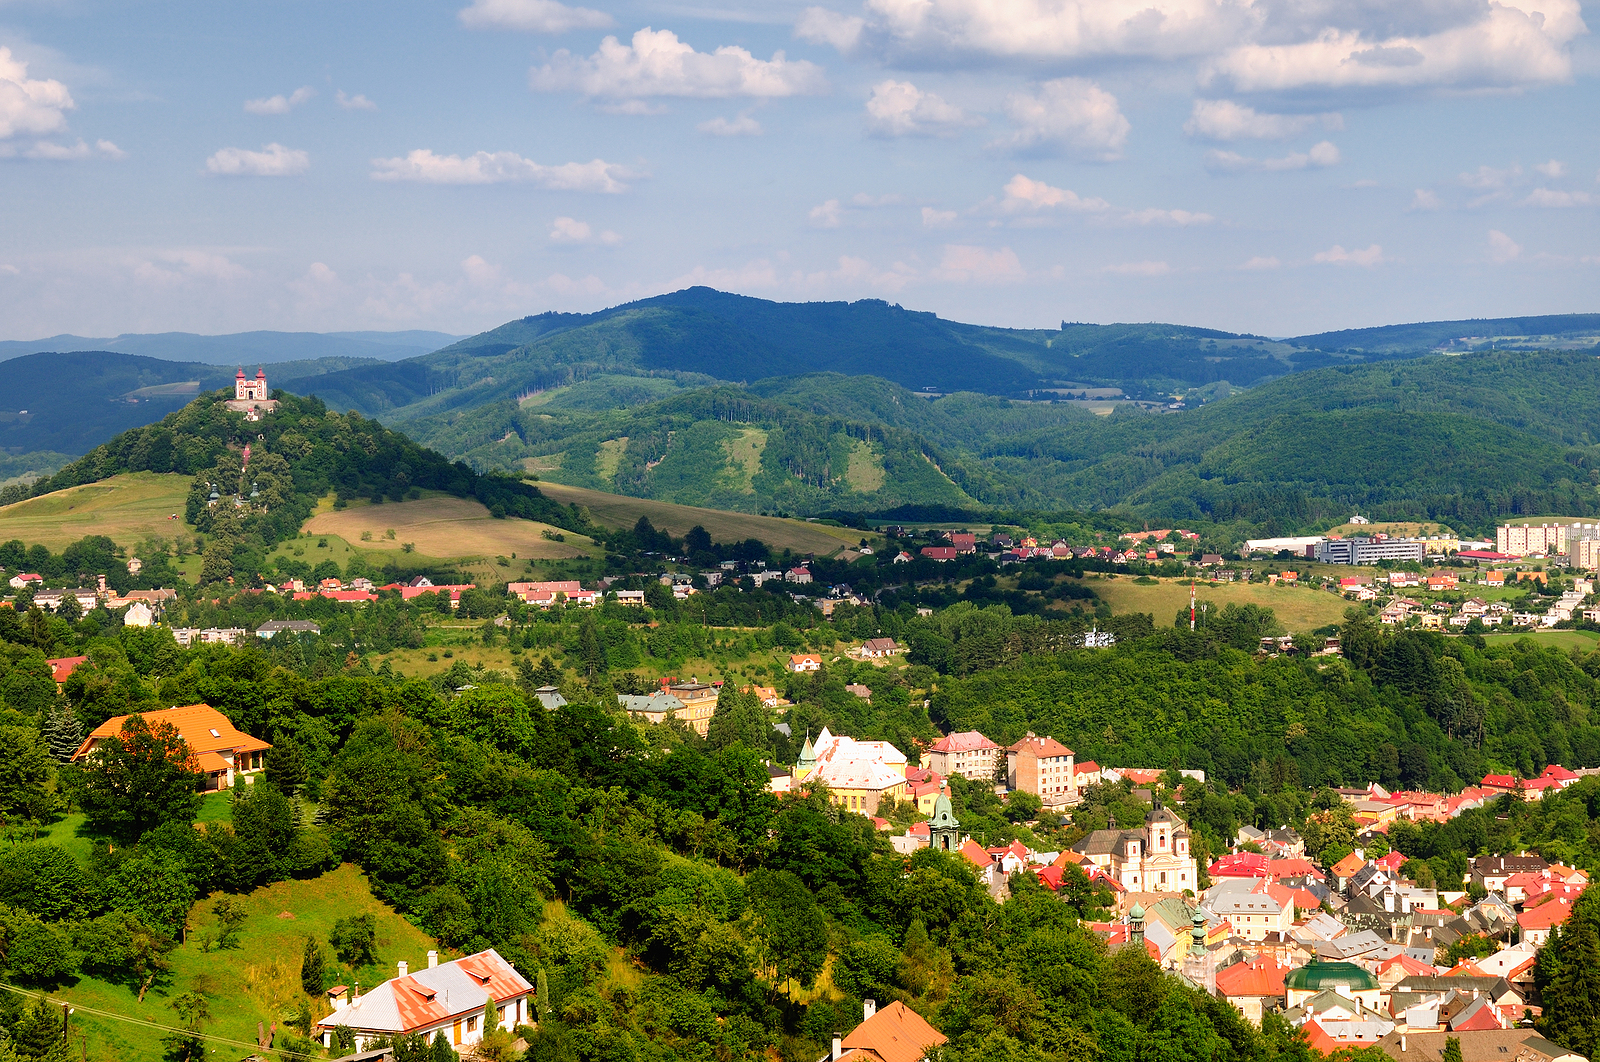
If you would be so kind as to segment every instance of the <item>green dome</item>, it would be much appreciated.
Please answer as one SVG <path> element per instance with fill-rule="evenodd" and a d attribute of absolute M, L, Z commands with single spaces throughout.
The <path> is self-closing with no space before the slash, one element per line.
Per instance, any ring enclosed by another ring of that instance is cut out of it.
<path fill-rule="evenodd" d="M 1352 992 L 1375 991 L 1379 986 L 1375 976 L 1356 964 L 1345 962 L 1331 962 L 1314 961 L 1289 973 L 1284 981 L 1286 989 L 1292 991 L 1311 991 L 1336 990 L 1341 987 L 1348 987 Z"/>
<path fill-rule="evenodd" d="M 1136 903 L 1130 911 L 1130 919 L 1136 921 L 1143 921 L 1145 915 L 1145 911 L 1141 904 Z"/>

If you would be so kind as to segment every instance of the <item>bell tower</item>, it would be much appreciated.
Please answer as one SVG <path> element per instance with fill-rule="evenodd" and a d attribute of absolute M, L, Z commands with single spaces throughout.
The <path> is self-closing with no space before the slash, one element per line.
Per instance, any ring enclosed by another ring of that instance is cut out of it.
<path fill-rule="evenodd" d="M 961 848 L 960 824 L 953 814 L 953 808 L 949 797 L 941 792 L 936 800 L 932 816 L 928 822 L 931 847 L 939 850 L 955 852 Z"/>

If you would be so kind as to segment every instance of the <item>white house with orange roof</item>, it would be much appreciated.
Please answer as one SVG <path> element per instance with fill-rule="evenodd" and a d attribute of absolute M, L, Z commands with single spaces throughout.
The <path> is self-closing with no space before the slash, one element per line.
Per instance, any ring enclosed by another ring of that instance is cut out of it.
<path fill-rule="evenodd" d="M 343 985 L 328 992 L 334 1011 L 316 1023 L 323 1046 L 331 1048 L 334 1030 L 343 1025 L 353 1033 L 357 1052 L 379 1037 L 401 1035 L 433 1038 L 440 1032 L 461 1055 L 482 1040 L 488 1024 L 509 1031 L 532 1020 L 530 998 L 534 987 L 492 948 L 488 950 L 439 965 L 437 951 L 428 952 L 428 967 L 412 975 L 405 960 L 397 964 L 398 975 L 355 998 L 348 998 Z"/>
<path fill-rule="evenodd" d="M 235 775 L 243 775 L 249 782 L 263 767 L 263 754 L 272 747 L 269 743 L 239 731 L 224 714 L 204 703 L 138 714 L 152 730 L 163 723 L 172 725 L 189 749 L 194 759 L 196 770 L 205 776 L 202 786 L 203 791 L 223 790 L 232 786 Z M 73 762 L 92 761 L 96 748 L 107 739 L 120 733 L 131 715 L 112 717 L 93 730 L 72 756 Z"/>

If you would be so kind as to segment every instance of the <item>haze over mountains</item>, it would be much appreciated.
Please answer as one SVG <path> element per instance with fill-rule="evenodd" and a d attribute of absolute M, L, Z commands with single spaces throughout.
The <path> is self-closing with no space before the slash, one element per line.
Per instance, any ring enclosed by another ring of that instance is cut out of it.
<path fill-rule="evenodd" d="M 621 493 L 749 511 L 886 512 L 904 507 L 1082 509 L 1123 506 L 1154 519 L 1234 521 L 1283 529 L 1342 519 L 1354 506 L 1392 517 L 1424 516 L 1474 528 L 1514 512 L 1594 513 L 1599 502 L 1600 314 L 1396 325 L 1280 340 L 1170 324 L 1064 325 L 1058 329 L 1009 329 L 956 323 L 881 302 L 785 304 L 694 288 L 589 314 L 542 313 L 397 361 L 392 352 L 451 337 L 430 333 L 316 335 L 254 332 L 240 337 L 120 337 L 120 347 L 185 352 L 188 360 L 166 360 L 124 350 L 30 354 L 10 360 L 7 376 L 28 405 L 0 411 L 1 477 L 49 470 L 126 429 L 161 418 L 203 391 L 227 385 L 240 362 L 270 363 L 270 384 L 379 419 L 455 459 Z M 338 354 L 278 361 L 265 356 L 204 363 L 223 349 L 274 354 L 380 350 L 384 358 Z M 1106 417 L 1108 396 L 1127 400 Z"/>

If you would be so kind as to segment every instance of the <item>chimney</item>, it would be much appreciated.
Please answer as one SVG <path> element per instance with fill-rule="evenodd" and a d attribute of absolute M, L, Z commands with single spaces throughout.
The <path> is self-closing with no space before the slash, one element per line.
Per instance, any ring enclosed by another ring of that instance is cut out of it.
<path fill-rule="evenodd" d="M 863 999 L 863 1022 L 873 1018 L 876 1012 L 877 1007 L 875 999 Z"/>
<path fill-rule="evenodd" d="M 352 1003 L 358 1001 L 361 997 L 359 989 L 359 981 L 354 981 L 350 999 Z"/>
<path fill-rule="evenodd" d="M 431 950 L 427 952 L 428 965 L 429 969 L 437 967 L 438 963 L 438 952 L 435 950 Z"/>
<path fill-rule="evenodd" d="M 843 1052 L 841 1035 L 837 1032 L 832 1036 L 831 1047 L 830 1060 L 837 1060 L 841 1058 Z"/>
<path fill-rule="evenodd" d="M 349 1000 L 347 997 L 347 990 L 345 986 L 340 985 L 333 988 L 329 989 L 328 994 L 333 1008 L 335 1012 L 345 1009 L 349 1004 Z"/>
<path fill-rule="evenodd" d="M 398 973 L 398 977 L 406 977 L 408 974 L 408 963 L 404 960 L 399 960 L 397 964 Z"/>
<path fill-rule="evenodd" d="M 1403 1056 L 1407 1049 L 1407 1038 L 1406 1033 L 1402 1032 L 1400 1038 L 1400 1051 Z"/>

